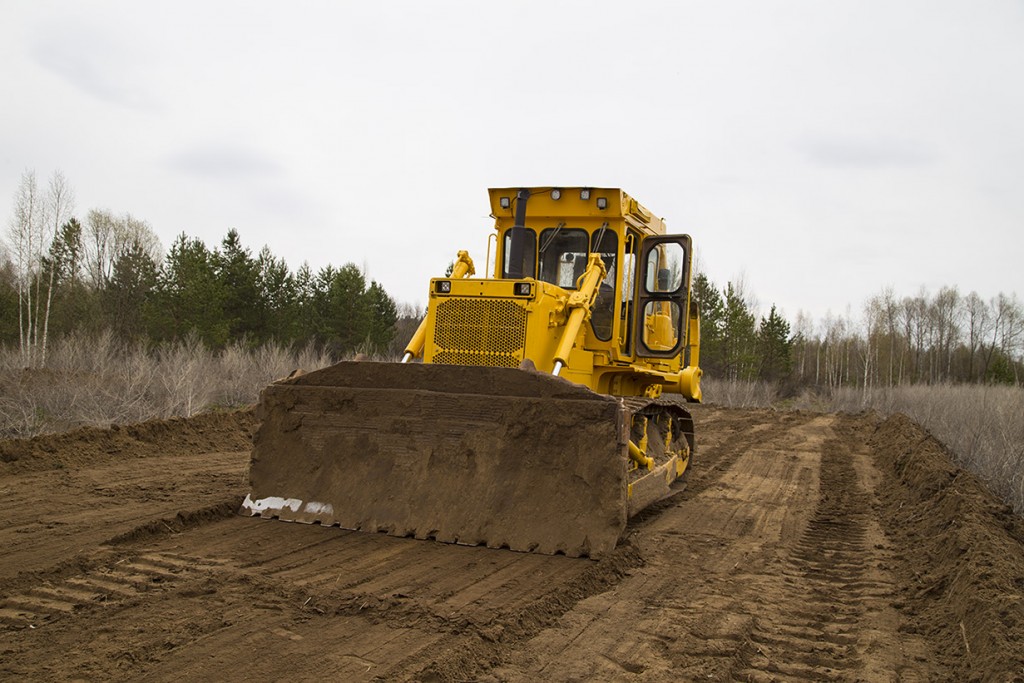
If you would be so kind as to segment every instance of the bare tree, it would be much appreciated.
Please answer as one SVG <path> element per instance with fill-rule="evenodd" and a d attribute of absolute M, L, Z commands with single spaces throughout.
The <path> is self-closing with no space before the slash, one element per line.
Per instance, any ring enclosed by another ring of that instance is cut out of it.
<path fill-rule="evenodd" d="M 793 328 L 793 336 L 796 341 L 794 348 L 797 354 L 798 360 L 795 367 L 799 377 L 802 380 L 806 379 L 806 374 L 807 350 L 812 340 L 816 341 L 814 330 L 814 323 L 810 315 L 802 309 L 798 311 Z M 819 345 L 815 343 L 816 348 Z"/>
<path fill-rule="evenodd" d="M 104 288 L 111 275 L 114 258 L 115 225 L 116 219 L 110 210 L 92 209 L 88 213 L 85 229 L 86 237 L 84 246 L 85 256 L 85 267 L 93 288 L 99 290 Z"/>
<path fill-rule="evenodd" d="M 993 321 L 991 345 L 986 366 L 990 365 L 994 349 L 998 347 L 1003 356 L 1008 359 L 1016 357 L 1024 343 L 1024 313 L 1015 294 L 1009 295 L 1000 292 L 991 302 Z M 1015 375 L 1015 382 L 1020 380 Z"/>
<path fill-rule="evenodd" d="M 57 233 L 61 226 L 71 218 L 74 208 L 74 194 L 62 172 L 57 169 L 51 178 L 47 195 L 44 201 L 44 216 L 47 220 L 47 229 L 52 239 Z M 40 364 L 44 365 L 46 361 L 48 334 L 48 329 L 56 269 L 51 262 L 49 269 L 49 280 L 47 288 L 47 297 L 43 322 L 43 332 L 41 350 Z"/>
<path fill-rule="evenodd" d="M 43 233 L 45 228 L 43 212 L 34 170 L 25 170 L 15 194 L 13 214 L 8 231 L 8 245 L 14 257 L 18 295 L 19 319 L 19 344 L 23 367 L 32 367 L 35 361 L 34 349 L 33 282 L 38 276 L 42 253 Z"/>
<path fill-rule="evenodd" d="M 162 259 L 160 240 L 149 224 L 128 214 L 118 217 L 108 210 L 100 209 L 89 210 L 87 220 L 85 246 L 85 262 L 88 276 L 93 287 L 98 290 L 106 289 L 113 272 L 113 266 L 120 255 L 136 245 L 156 263 Z"/>
<path fill-rule="evenodd" d="M 9 249 L 13 253 L 18 293 L 19 319 L 19 343 L 23 367 L 37 367 L 45 363 L 48 338 L 48 327 L 55 275 L 53 263 L 47 267 L 46 255 L 61 225 L 70 219 L 74 202 L 73 193 L 63 173 L 58 170 L 52 176 L 45 195 L 40 192 L 34 170 L 25 170 L 14 198 L 14 208 L 7 235 Z"/>
<path fill-rule="evenodd" d="M 869 394 L 869 388 L 872 384 L 873 374 L 876 381 L 878 373 L 880 338 L 884 329 L 885 315 L 885 302 L 883 296 L 876 296 L 868 299 L 864 306 L 864 346 L 862 354 L 863 364 L 863 373 L 862 377 L 865 403 Z"/>
<path fill-rule="evenodd" d="M 933 382 L 948 378 L 952 370 L 952 360 L 954 347 L 960 339 L 961 330 L 960 325 L 962 317 L 961 298 L 957 287 L 942 287 L 931 303 L 931 310 L 935 332 L 934 344 L 936 348 L 932 359 L 933 371 Z"/>
<path fill-rule="evenodd" d="M 989 310 L 984 301 L 976 292 L 972 290 L 963 301 L 964 315 L 966 322 L 967 361 L 966 376 L 967 381 L 975 381 L 979 378 L 975 370 L 975 362 L 979 349 L 982 349 L 990 321 Z"/>

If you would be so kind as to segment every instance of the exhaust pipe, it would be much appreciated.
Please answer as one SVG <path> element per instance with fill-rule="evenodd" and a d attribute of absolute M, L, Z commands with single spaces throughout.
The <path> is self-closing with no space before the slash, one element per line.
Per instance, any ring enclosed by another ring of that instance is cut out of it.
<path fill-rule="evenodd" d="M 514 224 L 509 233 L 510 237 L 509 248 L 509 269 L 507 274 L 509 279 L 522 279 L 524 275 L 524 261 L 526 242 L 526 231 L 525 227 L 526 207 L 530 194 L 529 190 L 521 189 L 517 192 Z"/>

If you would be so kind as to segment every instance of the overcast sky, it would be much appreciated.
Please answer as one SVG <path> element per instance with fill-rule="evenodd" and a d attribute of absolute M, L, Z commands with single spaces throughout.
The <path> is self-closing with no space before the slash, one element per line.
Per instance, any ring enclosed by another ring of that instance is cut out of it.
<path fill-rule="evenodd" d="M 166 248 L 181 231 L 216 246 L 231 227 L 255 253 L 265 244 L 291 266 L 357 263 L 401 302 L 425 304 L 427 283 L 464 247 L 482 264 L 492 224 L 486 187 L 544 185 L 621 187 L 666 220 L 670 231 L 692 234 L 703 269 L 720 285 L 741 277 L 764 311 L 774 302 L 792 319 L 796 314 L 859 313 L 865 299 L 890 285 L 900 297 L 951 284 L 983 296 L 1024 291 L 1024 1 L 679 2 L 177 2 L 0 0 L 0 204 L 7 226 L 20 176 L 34 168 L 41 184 L 60 168 L 76 192 L 78 217 L 95 207 L 130 214 L 151 224 Z"/>

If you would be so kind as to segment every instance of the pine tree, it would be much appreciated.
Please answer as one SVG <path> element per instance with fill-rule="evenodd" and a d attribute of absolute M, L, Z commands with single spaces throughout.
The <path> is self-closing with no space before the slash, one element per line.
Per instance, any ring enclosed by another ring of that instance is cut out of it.
<path fill-rule="evenodd" d="M 214 255 L 201 240 L 188 238 L 183 232 L 171 246 L 159 274 L 152 303 L 148 308 L 148 317 L 153 336 L 158 340 L 183 339 L 193 332 L 209 347 L 222 348 L 228 340 L 229 325 L 224 316 L 223 304 L 225 297 L 223 287 L 217 277 Z"/>
<path fill-rule="evenodd" d="M 694 279 L 692 287 L 692 297 L 699 307 L 701 318 L 701 336 L 700 361 L 703 371 L 713 376 L 721 374 L 725 366 L 722 343 L 723 343 L 722 332 L 724 324 L 724 306 L 720 292 L 704 273 L 698 273 Z"/>
<path fill-rule="evenodd" d="M 760 379 L 768 381 L 779 381 L 788 376 L 792 368 L 792 351 L 793 341 L 790 337 L 790 325 L 777 311 L 776 307 L 773 303 L 768 317 L 761 319 L 757 336 L 757 343 L 759 367 L 758 374 Z"/>
<path fill-rule="evenodd" d="M 104 314 L 107 325 L 120 340 L 135 340 L 146 336 L 144 317 L 145 304 L 157 282 L 158 268 L 142 245 L 133 243 L 121 251 L 114 261 L 111 278 L 101 294 Z"/>
<path fill-rule="evenodd" d="M 332 278 L 328 292 L 327 312 L 324 318 L 325 326 L 323 330 L 325 342 L 338 354 L 345 354 L 353 352 L 367 339 L 370 329 L 371 312 L 366 294 L 365 277 L 356 265 L 349 263 L 337 270 Z"/>
<path fill-rule="evenodd" d="M 16 322 L 18 318 L 18 300 L 17 277 L 13 264 L 5 258 L 0 264 L 0 322 L 0 344 L 16 344 L 18 340 L 18 330 Z"/>
<path fill-rule="evenodd" d="M 260 274 L 259 265 L 248 249 L 243 248 L 238 231 L 232 228 L 222 242 L 221 249 L 213 254 L 213 264 L 223 297 L 222 303 L 228 338 L 232 340 L 247 339 L 250 345 L 257 345 L 267 340 L 270 335 L 267 326 L 269 309 L 259 282 Z"/>
<path fill-rule="evenodd" d="M 79 330 L 98 331 L 104 324 L 104 317 L 101 309 L 100 292 L 89 288 L 84 280 L 83 226 L 77 219 L 71 218 L 58 229 L 51 244 L 48 257 L 44 261 L 45 278 L 50 282 L 51 309 L 49 319 L 49 335 L 53 337 Z"/>
<path fill-rule="evenodd" d="M 740 289 L 729 282 L 724 292 L 723 322 L 721 330 L 722 336 L 722 347 L 723 375 L 730 379 L 751 379 L 756 371 L 755 324 L 755 317 L 749 309 Z"/>
<path fill-rule="evenodd" d="M 388 348 L 396 332 L 396 324 L 398 319 L 396 303 L 387 293 L 379 283 L 373 280 L 365 295 L 367 300 L 370 317 L 369 321 L 368 340 L 374 353 L 381 353 Z"/>
<path fill-rule="evenodd" d="M 264 246 L 256 259 L 257 273 L 257 286 L 260 298 L 265 304 L 267 313 L 263 322 L 266 340 L 273 339 L 283 343 L 289 343 L 300 339 L 300 330 L 299 321 L 301 313 L 299 309 L 300 298 L 297 278 L 290 273 L 284 260 L 275 258 L 269 248 Z"/>

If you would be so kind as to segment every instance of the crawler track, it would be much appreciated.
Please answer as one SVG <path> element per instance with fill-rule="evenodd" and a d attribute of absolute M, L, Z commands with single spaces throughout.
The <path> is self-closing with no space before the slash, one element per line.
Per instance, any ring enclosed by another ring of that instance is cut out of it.
<path fill-rule="evenodd" d="M 32 451 L 4 444 L 0 483 L 7 504 L 0 512 L 0 678 L 12 680 L 127 679 L 149 681 L 270 679 L 490 681 L 577 680 L 1010 680 L 1024 675 L 1024 549 L 1020 524 L 963 473 L 947 464 L 939 447 L 912 423 L 833 415 L 721 410 L 699 405 L 693 412 L 700 447 L 684 489 L 632 520 L 623 543 L 599 561 L 494 550 L 241 517 L 234 513 L 246 489 L 247 451 L 238 447 L 253 425 L 248 417 L 177 440 L 164 430 L 165 452 L 126 444 L 82 458 L 97 432 Z"/>

